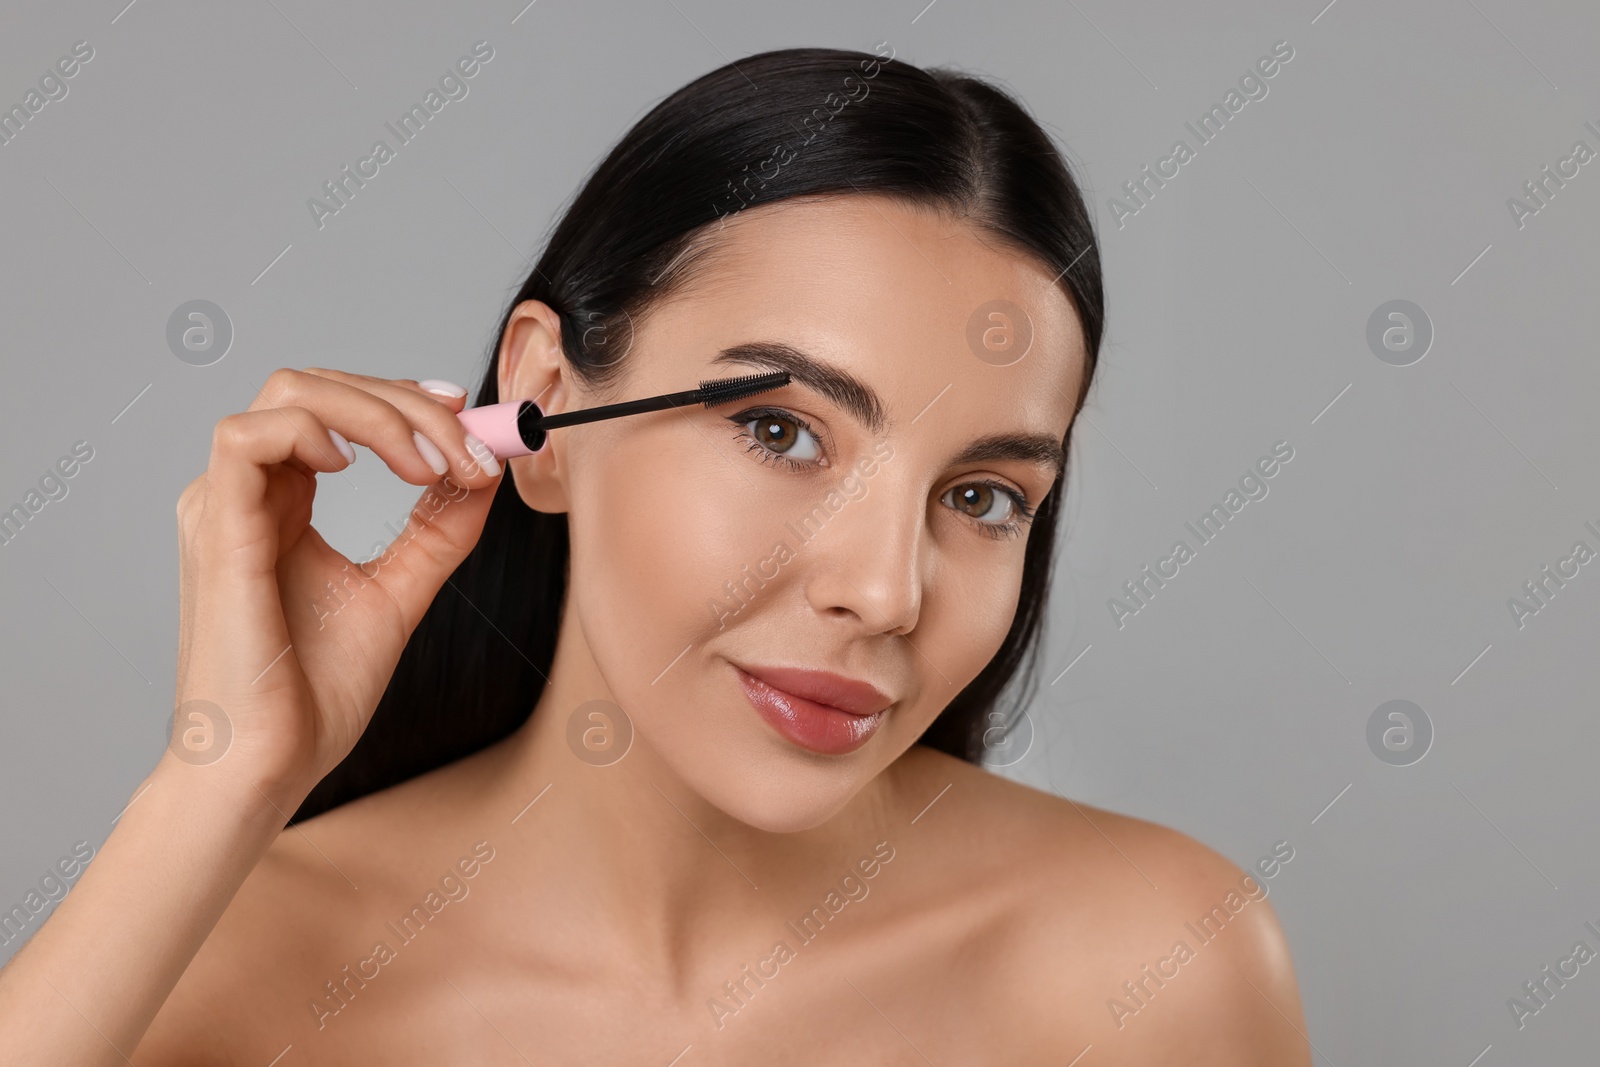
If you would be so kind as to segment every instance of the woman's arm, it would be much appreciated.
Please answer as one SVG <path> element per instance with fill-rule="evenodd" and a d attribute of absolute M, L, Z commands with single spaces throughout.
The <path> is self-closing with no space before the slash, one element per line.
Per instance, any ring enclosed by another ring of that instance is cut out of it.
<path fill-rule="evenodd" d="M 43 926 L 0 973 L 0 1060 L 10 1063 L 124 1064 L 238 889 L 280 831 L 297 802 L 275 801 L 167 755 L 140 787 L 118 824 L 83 876 Z"/>
<path fill-rule="evenodd" d="M 390 381 L 326 370 L 274 372 L 248 411 L 223 418 L 215 430 L 207 471 L 188 485 L 179 501 L 180 618 L 174 742 L 126 809 L 95 861 L 32 939 L 0 973 L 0 1063 L 126 1064 L 161 1007 L 241 886 L 310 789 L 349 752 L 369 722 L 408 638 L 440 587 L 476 542 L 499 481 L 500 467 L 481 444 L 468 441 L 457 417 L 465 396 L 436 396 L 414 381 Z M 405 481 L 430 487 L 399 538 L 368 573 L 331 548 L 309 524 L 317 473 L 341 470 L 355 458 L 348 440 L 365 444 Z M 331 589 L 339 591 L 337 614 L 326 607 Z M 212 721 L 196 725 L 190 713 L 197 707 Z"/>

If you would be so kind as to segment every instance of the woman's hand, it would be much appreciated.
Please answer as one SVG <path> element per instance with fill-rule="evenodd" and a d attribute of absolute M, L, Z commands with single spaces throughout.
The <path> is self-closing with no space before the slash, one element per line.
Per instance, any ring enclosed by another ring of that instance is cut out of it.
<path fill-rule="evenodd" d="M 176 728 L 160 763 L 130 800 L 98 855 L 54 913 L 0 972 L 0 1062 L 119 1066 L 127 1059 L 239 889 L 310 789 L 345 756 L 366 727 L 410 634 L 438 590 L 481 533 L 501 472 L 491 453 L 467 437 L 456 416 L 465 398 L 430 393 L 422 384 L 312 369 L 274 371 L 248 411 L 224 417 L 215 429 L 208 469 L 185 489 L 178 503 L 181 605 Z M 391 550 L 363 570 L 329 547 L 310 524 L 317 473 L 344 470 L 354 457 L 349 440 L 366 445 L 406 482 L 429 486 Z"/>
<path fill-rule="evenodd" d="M 287 813 L 349 752 L 370 720 L 409 636 L 443 584 L 477 541 L 499 480 L 500 464 L 455 418 L 466 400 L 429 391 L 414 380 L 391 380 L 313 368 L 275 370 L 247 411 L 225 417 L 215 427 L 208 469 L 186 487 L 178 502 L 181 604 L 175 727 L 167 758 L 202 765 L 231 787 L 259 790 Z M 318 473 L 342 472 L 355 457 L 347 441 L 365 445 L 404 481 L 430 487 L 414 507 L 405 530 L 382 556 L 359 566 L 329 546 L 310 523 Z"/>

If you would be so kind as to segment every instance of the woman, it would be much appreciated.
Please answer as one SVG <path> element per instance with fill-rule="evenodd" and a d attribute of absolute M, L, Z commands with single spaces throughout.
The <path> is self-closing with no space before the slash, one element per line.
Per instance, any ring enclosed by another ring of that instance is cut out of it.
<path fill-rule="evenodd" d="M 786 369 L 789 385 L 721 408 L 683 408 L 559 429 L 541 452 L 500 463 L 462 429 L 463 388 L 316 369 L 274 372 L 249 410 L 218 422 L 208 468 L 179 499 L 182 612 L 174 741 L 72 894 L 0 976 L 0 1060 L 91 1064 L 606 1063 L 1309 1063 L 1289 953 L 1260 883 L 1182 834 L 1033 790 L 982 770 L 985 747 L 1005 735 L 1004 691 L 1023 697 L 1044 613 L 1069 429 L 1092 378 L 1104 318 L 1094 231 L 1077 187 L 1051 141 L 1012 99 L 984 81 L 910 66 L 880 51 L 770 51 L 711 72 L 666 99 L 634 127 L 586 183 L 506 314 L 476 404 L 533 396 L 547 413 L 689 388 L 702 379 Z M 346 467 L 360 443 L 425 493 L 394 546 L 357 568 L 309 527 L 316 475 Z M 1191 924 L 1218 913 L 1228 929 L 1201 941 Z"/>

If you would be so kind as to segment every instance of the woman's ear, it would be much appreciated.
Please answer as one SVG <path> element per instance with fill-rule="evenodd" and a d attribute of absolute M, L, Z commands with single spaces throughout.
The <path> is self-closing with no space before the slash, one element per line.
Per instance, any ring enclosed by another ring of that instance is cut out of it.
<path fill-rule="evenodd" d="M 533 399 L 547 416 L 575 407 L 572 377 L 568 371 L 561 341 L 561 319 L 545 302 L 529 299 L 519 304 L 513 311 L 500 345 L 498 363 L 498 389 L 501 400 Z M 506 462 L 521 499 L 532 509 L 548 513 L 565 513 L 569 507 L 561 435 L 549 434 L 543 449 L 532 455 L 510 458 Z"/>

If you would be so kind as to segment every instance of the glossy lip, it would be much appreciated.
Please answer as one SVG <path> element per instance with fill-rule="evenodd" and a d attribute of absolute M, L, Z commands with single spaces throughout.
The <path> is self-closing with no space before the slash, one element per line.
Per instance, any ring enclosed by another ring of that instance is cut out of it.
<path fill-rule="evenodd" d="M 837 755 L 848 753 L 864 745 L 876 731 L 893 701 L 868 683 L 825 672 L 806 669 L 759 666 L 751 670 L 732 664 L 748 699 L 769 726 L 796 745 L 818 754 Z"/>

